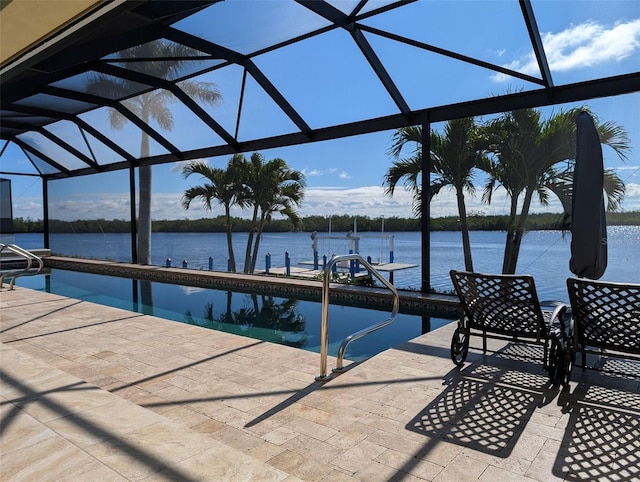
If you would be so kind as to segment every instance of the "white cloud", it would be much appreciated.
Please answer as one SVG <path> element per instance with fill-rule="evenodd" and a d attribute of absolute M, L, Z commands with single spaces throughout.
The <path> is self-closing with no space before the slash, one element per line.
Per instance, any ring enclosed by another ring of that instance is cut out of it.
<path fill-rule="evenodd" d="M 340 171 L 339 177 L 342 179 L 349 179 L 353 177 L 346 172 L 347 171 L 342 171 L 341 173 Z"/>
<path fill-rule="evenodd" d="M 572 26 L 559 33 L 545 33 L 542 39 L 547 60 L 552 71 L 567 71 L 587 67 L 594 65 L 620 61 L 628 57 L 640 48 L 640 18 L 632 21 L 616 24 L 610 27 L 603 26 L 593 21 L 578 25 Z M 539 67 L 532 51 L 504 66 L 510 69 L 532 75 L 539 75 Z M 509 77 L 503 74 L 496 74 L 493 78 L 497 81 L 505 81 Z"/>
<path fill-rule="evenodd" d="M 37 197 L 13 197 L 13 218 L 21 217 L 25 219 L 30 219 L 35 220 L 42 219 L 43 215 L 42 204 L 42 199 Z"/>
<path fill-rule="evenodd" d="M 405 217 L 411 214 L 411 196 L 408 192 L 399 190 L 394 198 L 385 197 L 383 188 L 379 186 L 368 186 L 353 188 L 336 188 L 330 187 L 306 189 L 305 199 L 300 211 L 303 216 L 313 215 L 352 214 L 366 215 L 371 217 L 388 216 L 401 216 Z"/>
<path fill-rule="evenodd" d="M 306 168 L 301 171 L 305 176 L 309 177 L 313 177 L 322 176 L 326 174 L 332 174 L 336 172 L 338 170 L 335 168 L 317 169 L 316 168 L 309 170 Z"/>
<path fill-rule="evenodd" d="M 640 211 L 640 184 L 632 183 L 627 183 L 624 201 L 622 206 L 622 210 L 627 211 Z"/>
<path fill-rule="evenodd" d="M 304 201 L 299 211 L 302 216 L 319 215 L 323 216 L 344 214 L 351 215 L 356 214 L 376 218 L 382 216 L 412 217 L 412 194 L 404 188 L 397 188 L 392 198 L 385 196 L 382 186 L 365 186 L 353 188 L 325 187 L 307 188 Z M 63 199 L 51 200 L 50 209 L 50 217 L 70 221 L 80 219 L 129 219 L 128 196 L 94 193 L 91 197 L 79 196 Z M 200 202 L 194 202 L 187 211 L 181 205 L 181 193 L 153 193 L 152 215 L 154 219 L 196 219 L 215 216 L 223 214 L 223 207 L 214 206 L 212 211 L 206 211 Z M 507 214 L 509 209 L 509 201 L 502 189 L 494 193 L 491 206 L 483 205 L 480 199 L 481 187 L 478 185 L 476 196 L 466 198 L 467 210 L 469 214 Z M 19 197 L 14 199 L 13 211 L 14 217 L 42 219 L 42 200 L 34 197 Z M 458 215 L 454 191 L 444 189 L 433 201 L 431 207 L 431 216 L 436 217 Z M 627 182 L 625 198 L 622 207 L 622 211 L 640 211 L 640 183 Z M 561 212 L 560 203 L 554 199 L 549 206 L 532 205 L 531 213 L 550 212 Z M 249 212 L 236 209 L 231 213 L 235 216 L 248 217 Z"/>
<path fill-rule="evenodd" d="M 307 190 L 304 203 L 300 211 L 301 215 L 357 214 L 374 218 L 382 216 L 389 217 L 411 217 L 413 197 L 409 191 L 402 188 L 396 189 L 392 198 L 384 195 L 384 188 L 377 186 L 362 187 L 346 189 L 334 188 L 316 188 Z M 481 187 L 477 186 L 477 195 L 466 199 L 468 214 L 506 214 L 509 210 L 509 202 L 504 190 L 499 190 L 494 193 L 491 205 L 482 204 L 480 197 Z M 431 204 L 431 217 L 458 216 L 457 205 L 454 190 L 442 190 Z M 554 201 L 548 206 L 532 205 L 531 213 L 546 212 L 561 212 L 560 202 Z M 638 198 L 640 202 L 640 192 Z"/>

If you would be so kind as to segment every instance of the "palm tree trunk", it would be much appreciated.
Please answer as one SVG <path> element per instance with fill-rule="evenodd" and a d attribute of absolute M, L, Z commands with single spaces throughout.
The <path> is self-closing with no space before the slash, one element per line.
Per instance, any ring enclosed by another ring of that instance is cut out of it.
<path fill-rule="evenodd" d="M 251 226 L 250 230 L 248 234 L 247 244 L 245 254 L 244 273 L 246 274 L 250 272 L 251 256 L 254 235 L 258 212 L 258 206 L 255 206 L 254 209 Z"/>
<path fill-rule="evenodd" d="M 472 254 L 471 253 L 469 233 L 466 211 L 466 206 L 464 200 L 464 195 L 462 189 L 456 188 L 456 194 L 458 207 L 458 211 L 460 219 L 463 249 L 465 266 L 465 270 L 472 272 L 473 270 Z"/>
<path fill-rule="evenodd" d="M 236 273 L 236 268 L 234 252 L 232 240 L 232 229 L 231 222 L 230 209 L 228 205 L 225 205 L 226 235 L 228 247 L 229 263 L 229 267 L 232 272 Z"/>
<path fill-rule="evenodd" d="M 253 254 L 251 262 L 251 273 L 255 272 L 255 267 L 258 254 L 259 246 L 261 238 L 263 231 L 265 221 L 264 214 L 260 217 L 256 234 L 256 237 L 253 248 Z"/>
<path fill-rule="evenodd" d="M 513 234 L 512 248 L 507 263 L 507 270 L 504 274 L 513 274 L 516 272 L 516 268 L 519 255 L 519 252 L 525 229 L 525 226 L 533 195 L 533 191 L 528 189 L 525 193 L 523 204 L 520 215 L 518 216 L 518 220 L 516 228 Z"/>
<path fill-rule="evenodd" d="M 151 264 L 151 232 L 152 228 L 151 215 L 151 194 L 152 170 L 151 166 L 139 166 L 139 204 L 138 227 L 138 264 L 147 265 Z"/>
<path fill-rule="evenodd" d="M 517 222 L 517 195 L 511 194 L 511 201 L 509 222 L 507 230 L 502 270 L 502 274 L 509 274 L 509 259 L 511 259 Z"/>
<path fill-rule="evenodd" d="M 152 171 L 151 165 L 143 165 L 138 168 L 139 182 L 139 203 L 138 226 L 138 264 L 147 265 L 151 264 L 151 233 L 152 229 L 151 212 Z M 141 142 L 140 157 L 143 158 L 149 157 L 150 152 L 149 137 L 144 131 L 141 137 Z M 143 109 L 142 116 L 144 123 L 149 123 L 149 115 L 147 111 Z"/>

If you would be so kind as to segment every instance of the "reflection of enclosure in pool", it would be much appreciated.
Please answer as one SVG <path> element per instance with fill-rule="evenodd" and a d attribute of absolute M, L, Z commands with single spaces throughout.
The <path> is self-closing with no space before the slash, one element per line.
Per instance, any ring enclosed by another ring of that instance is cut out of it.
<path fill-rule="evenodd" d="M 68 297 L 151 315 L 179 322 L 187 323 L 316 352 L 320 351 L 321 302 L 272 296 L 263 294 L 235 292 L 153 282 L 144 282 L 123 278 L 56 269 L 52 269 L 51 275 L 41 275 L 19 280 L 18 286 L 46 291 Z M 404 314 L 400 313 L 392 324 L 349 345 L 345 358 L 356 361 L 362 360 L 444 325 L 452 320 Z M 329 355 L 336 356 L 341 342 L 349 335 L 388 317 L 389 313 L 384 311 L 331 304 L 329 311 Z"/>

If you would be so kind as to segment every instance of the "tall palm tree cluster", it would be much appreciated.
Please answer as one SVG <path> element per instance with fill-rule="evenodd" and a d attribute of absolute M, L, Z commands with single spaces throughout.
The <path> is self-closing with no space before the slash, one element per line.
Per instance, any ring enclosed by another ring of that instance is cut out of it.
<path fill-rule="evenodd" d="M 226 233 L 229 257 L 229 269 L 233 272 L 237 271 L 232 239 L 232 225 L 231 208 L 234 206 L 251 211 L 252 228 L 249 232 L 245 254 L 244 273 L 253 273 L 255 269 L 259 246 L 264 227 L 272 220 L 273 215 L 277 213 L 291 221 L 296 227 L 302 222 L 296 210 L 300 205 L 304 197 L 305 179 L 301 172 L 291 169 L 283 159 L 277 158 L 267 161 L 261 153 L 254 152 L 247 161 L 243 154 L 236 154 L 231 157 L 226 168 L 212 167 L 203 161 L 192 161 L 184 167 L 182 172 L 185 179 L 194 174 L 199 175 L 205 180 L 204 184 L 187 189 L 183 196 L 183 208 L 188 209 L 192 201 L 200 199 L 207 210 L 211 210 L 214 204 L 221 204 L 225 209 Z"/>
<path fill-rule="evenodd" d="M 430 132 L 430 177 L 428 203 L 446 187 L 455 190 L 462 238 L 465 270 L 474 271 L 467 222 L 465 195 L 475 194 L 474 175 L 484 172 L 486 179 L 482 194 L 482 201 L 490 205 L 494 192 L 501 187 L 506 192 L 510 202 L 510 208 L 502 270 L 506 274 L 515 274 L 518 257 L 527 219 L 534 197 L 544 206 L 548 206 L 552 196 L 558 197 L 567 215 L 571 210 L 571 191 L 576 152 L 576 117 L 583 110 L 595 117 L 586 107 L 562 110 L 545 121 L 536 109 L 524 109 L 507 112 L 483 124 L 472 118 L 455 119 L 446 123 L 442 134 L 434 131 Z M 421 217 L 423 212 L 422 173 L 422 127 L 413 126 L 399 129 L 394 133 L 388 154 L 395 160 L 383 178 L 386 195 L 392 196 L 400 181 L 414 194 L 414 213 Z M 628 135 L 623 128 L 611 122 L 595 123 L 602 143 L 611 147 L 622 160 L 626 160 L 630 150 Z M 613 170 L 605 170 L 604 186 L 607 198 L 607 210 L 614 211 L 619 208 L 625 193 L 625 184 Z M 408 157 L 400 157 L 406 145 L 416 146 Z"/>

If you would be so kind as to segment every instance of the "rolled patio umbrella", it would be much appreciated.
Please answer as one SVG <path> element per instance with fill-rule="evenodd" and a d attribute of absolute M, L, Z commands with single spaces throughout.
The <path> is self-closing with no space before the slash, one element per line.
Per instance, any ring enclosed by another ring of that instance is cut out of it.
<path fill-rule="evenodd" d="M 607 242 L 606 219 L 603 190 L 604 172 L 601 142 L 596 128 L 592 118 L 588 113 L 583 111 L 577 116 L 576 125 L 576 156 L 573 183 L 571 227 L 571 250 L 570 269 L 576 276 L 593 279 L 598 279 L 604 274 L 607 264 Z"/>

